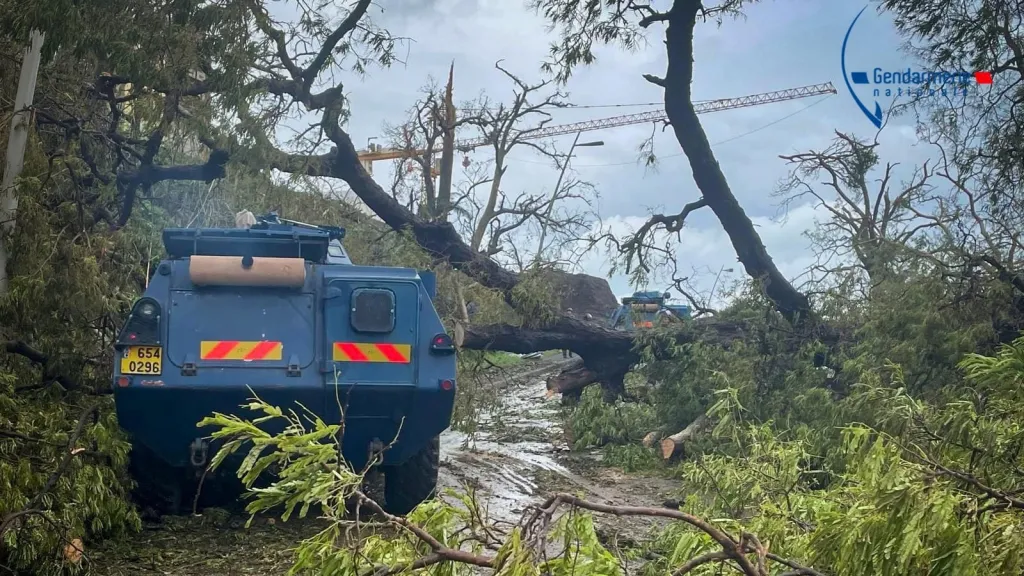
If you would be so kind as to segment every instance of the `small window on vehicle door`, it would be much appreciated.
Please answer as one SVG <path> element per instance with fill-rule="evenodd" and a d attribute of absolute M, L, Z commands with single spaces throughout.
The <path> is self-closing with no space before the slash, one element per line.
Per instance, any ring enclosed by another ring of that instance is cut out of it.
<path fill-rule="evenodd" d="M 392 290 L 371 288 L 356 289 L 352 294 L 351 321 L 352 328 L 358 332 L 379 333 L 388 333 L 393 331 L 395 323 L 395 297 Z"/>

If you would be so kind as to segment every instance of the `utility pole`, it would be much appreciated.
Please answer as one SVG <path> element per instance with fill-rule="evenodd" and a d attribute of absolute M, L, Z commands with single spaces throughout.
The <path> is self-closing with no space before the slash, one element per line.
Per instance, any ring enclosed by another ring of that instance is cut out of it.
<path fill-rule="evenodd" d="M 604 145 L 604 141 L 595 141 L 582 143 L 578 143 L 580 137 L 583 132 L 577 132 L 572 145 L 561 167 L 560 173 L 548 204 L 543 218 L 541 221 L 541 229 L 538 247 L 534 261 L 534 266 L 539 265 L 543 254 L 544 244 L 549 220 L 553 211 L 553 207 L 562 183 L 565 174 L 572 157 L 574 150 L 578 147 L 595 147 Z"/>
<path fill-rule="evenodd" d="M 30 43 L 24 55 L 11 123 L 9 129 L 9 139 L 7 148 L 5 168 L 0 186 L 0 297 L 8 292 L 8 279 L 6 270 L 9 258 L 5 237 L 14 232 L 18 207 L 18 198 L 15 183 L 23 168 L 32 114 L 30 108 L 33 101 L 44 38 L 44 34 L 37 30 L 32 30 L 29 37 Z"/>

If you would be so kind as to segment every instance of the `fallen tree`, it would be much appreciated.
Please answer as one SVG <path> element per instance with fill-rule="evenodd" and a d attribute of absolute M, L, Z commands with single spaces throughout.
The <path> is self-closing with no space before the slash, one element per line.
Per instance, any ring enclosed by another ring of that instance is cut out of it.
<path fill-rule="evenodd" d="M 633 333 L 610 329 L 563 315 L 539 328 L 501 324 L 468 327 L 463 346 L 472 349 L 489 349 L 520 353 L 527 353 L 540 350 L 567 349 L 578 355 L 582 361 L 565 368 L 548 382 L 548 390 L 554 393 L 577 393 L 587 386 L 596 383 L 601 383 L 609 400 L 619 397 L 624 393 L 623 379 L 628 372 L 641 358 Z M 704 341 L 727 347 L 734 340 L 744 338 L 748 332 L 744 323 L 722 321 L 709 318 L 664 334 L 676 344 Z"/>
<path fill-rule="evenodd" d="M 725 227 L 739 259 L 751 277 L 761 282 L 769 301 L 791 322 L 802 322 L 811 316 L 809 301 L 783 277 L 767 253 L 751 221 L 736 200 L 716 160 L 692 104 L 690 87 L 693 69 L 693 30 L 698 18 L 708 16 L 698 0 L 677 0 L 667 13 L 651 12 L 638 23 L 645 28 L 655 22 L 667 22 L 666 37 L 668 68 L 665 78 L 645 77 L 665 89 L 665 108 L 676 136 L 689 160 L 702 197 L 695 206 L 688 205 L 675 217 L 656 216 L 629 241 L 624 249 L 631 250 L 643 242 L 643 237 L 659 226 L 670 232 L 681 230 L 686 214 L 704 205 L 710 207 Z M 343 102 L 341 91 L 313 94 L 304 78 L 317 77 L 324 62 L 317 58 L 305 69 L 290 68 L 289 76 L 275 78 L 266 84 L 269 93 L 303 102 L 309 110 L 321 110 L 321 129 L 334 146 L 328 154 L 314 156 L 293 154 L 278 150 L 268 140 L 270 167 L 286 172 L 343 179 L 366 205 L 394 230 L 409 230 L 418 244 L 436 257 L 442 258 L 484 286 L 500 291 L 512 309 L 521 309 L 514 292 L 522 279 L 482 253 L 471 248 L 448 222 L 427 221 L 406 209 L 382 189 L 363 168 L 349 134 L 338 125 Z M 632 335 L 562 317 L 535 327 L 505 325 L 469 327 L 463 346 L 475 349 L 492 349 L 523 353 L 556 348 L 568 349 L 581 356 L 586 368 L 576 369 L 572 379 L 577 388 L 597 381 L 605 385 L 607 396 L 621 395 L 623 377 L 637 361 Z M 720 342 L 725 334 L 737 335 L 734 328 L 710 323 L 706 328 Z M 271 38 L 284 35 L 254 13 L 261 28 Z M 226 145 L 242 162 L 252 156 L 234 142 Z M 329 53 L 344 33 L 332 35 L 320 50 Z M 283 43 L 278 46 L 278 56 L 284 64 L 292 62 Z M 355 18 L 368 2 L 361 2 L 347 20 Z M 561 2 L 582 11 L 584 2 Z M 680 337 L 694 339 L 692 333 Z"/>
<path fill-rule="evenodd" d="M 368 17 L 371 0 L 358 0 L 343 8 L 324 29 L 311 33 L 297 24 L 277 25 L 261 2 L 246 2 L 217 14 L 221 27 L 256 30 L 244 46 L 229 43 L 195 54 L 196 62 L 180 64 L 204 72 L 198 80 L 194 75 L 162 78 L 142 90 L 127 75 L 105 74 L 98 76 L 93 90 L 110 102 L 114 119 L 120 112 L 118 100 L 109 96 L 128 87 L 136 100 L 147 96 L 161 103 L 157 128 L 143 139 L 125 139 L 119 121 L 94 129 L 90 137 L 131 149 L 132 162 L 89 166 L 99 180 L 121 182 L 121 209 L 115 228 L 127 222 L 139 190 L 147 191 L 155 182 L 173 180 L 209 181 L 223 176 L 227 162 L 241 163 L 257 170 L 275 170 L 292 175 L 343 180 L 354 194 L 391 229 L 407 232 L 430 255 L 502 295 L 503 300 L 524 319 L 523 325 L 471 326 L 462 345 L 468 348 L 526 352 L 557 348 L 572 350 L 584 360 L 585 369 L 575 374 L 573 390 L 593 382 L 603 383 L 610 397 L 622 393 L 622 378 L 638 360 L 631 335 L 558 315 L 558 310 L 541 314 L 524 299 L 522 286 L 527 275 L 516 274 L 465 241 L 451 223 L 422 217 L 409 210 L 374 181 L 361 162 L 352 139 L 342 126 L 348 108 L 343 85 L 329 77 L 344 63 L 337 54 L 365 48 L 359 67 L 376 60 L 386 65 L 394 59 L 395 39 Z M 781 314 L 794 323 L 811 317 L 808 300 L 783 277 L 767 253 L 751 221 L 733 195 L 713 153 L 692 105 L 693 30 L 698 20 L 726 9 L 704 9 L 698 0 L 676 0 L 665 13 L 629 1 L 611 15 L 586 15 L 588 4 L 579 0 L 549 0 L 536 3 L 554 25 L 562 27 L 563 49 L 577 55 L 564 59 L 563 81 L 574 64 L 589 61 L 579 56 L 590 49 L 590 39 L 616 40 L 597 33 L 601 18 L 610 18 L 624 30 L 641 30 L 655 23 L 666 23 L 667 70 L 664 79 L 649 75 L 644 78 L 664 88 L 665 108 L 673 131 L 689 161 L 702 198 L 686 203 L 677 215 L 656 215 L 620 248 L 642 266 L 645 238 L 654 231 L 679 232 L 690 212 L 706 207 L 712 209 L 728 234 L 740 262 Z M 172 125 L 185 124 L 210 151 L 207 161 L 185 166 L 160 166 L 158 152 Z M 296 107 L 318 118 L 307 151 L 288 151 L 274 142 L 269 128 L 285 111 Z M 735 326 L 702 323 L 679 334 L 677 341 L 691 341 L 699 336 L 720 342 L 743 335 Z M 192 112 L 213 96 L 222 96 L 217 114 L 229 122 L 212 122 Z M 226 56 L 239 57 L 242 52 L 251 64 L 250 74 L 243 83 L 236 72 L 220 65 Z M 69 142 L 81 139 L 76 118 L 52 118 L 50 124 L 66 131 Z M 28 22 L 24 25 L 45 28 L 46 22 Z"/>

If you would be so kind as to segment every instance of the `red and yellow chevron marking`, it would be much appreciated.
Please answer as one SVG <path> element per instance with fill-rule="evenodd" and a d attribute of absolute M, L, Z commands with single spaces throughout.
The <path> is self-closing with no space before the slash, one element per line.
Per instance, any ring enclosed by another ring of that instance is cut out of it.
<path fill-rule="evenodd" d="M 369 343 L 335 342 L 333 346 L 333 360 L 337 362 L 373 362 L 396 363 L 411 363 L 411 344 Z"/>
<path fill-rule="evenodd" d="M 201 360 L 281 360 L 283 355 L 283 347 L 282 342 L 270 341 L 201 341 Z"/>

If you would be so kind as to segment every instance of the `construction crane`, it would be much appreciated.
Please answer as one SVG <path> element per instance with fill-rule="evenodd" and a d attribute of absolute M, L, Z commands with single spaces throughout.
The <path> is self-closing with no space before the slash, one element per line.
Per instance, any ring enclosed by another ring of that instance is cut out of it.
<path fill-rule="evenodd" d="M 693 102 L 695 112 L 700 114 L 761 105 L 828 94 L 837 94 L 836 90 L 831 82 L 732 98 Z M 667 114 L 663 109 L 645 112 L 544 127 L 528 134 L 523 138 L 533 140 L 602 129 L 667 120 Z M 372 175 L 372 164 L 378 161 L 421 156 L 428 151 L 424 149 L 408 149 L 386 148 L 371 144 L 367 150 L 360 152 L 358 156 L 367 172 Z M 478 138 L 456 142 L 456 150 L 465 153 L 490 144 L 490 140 L 486 138 Z M 462 163 L 467 164 L 468 158 Z"/>

